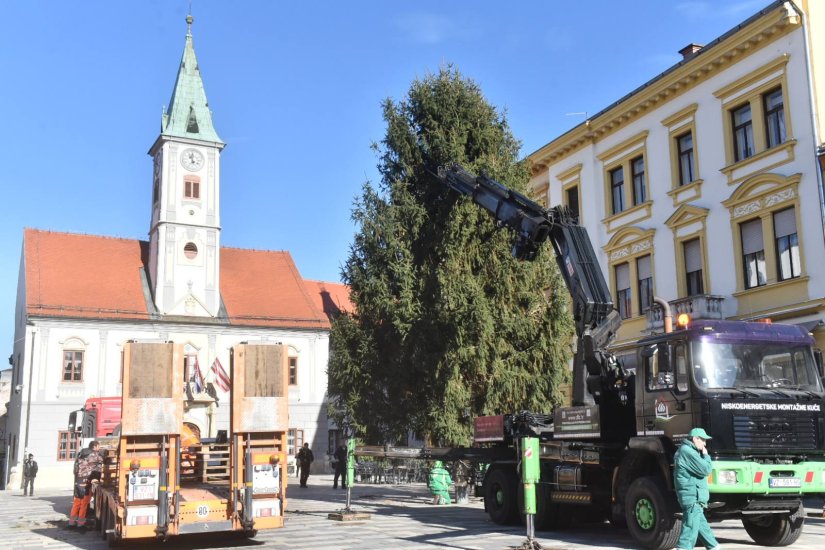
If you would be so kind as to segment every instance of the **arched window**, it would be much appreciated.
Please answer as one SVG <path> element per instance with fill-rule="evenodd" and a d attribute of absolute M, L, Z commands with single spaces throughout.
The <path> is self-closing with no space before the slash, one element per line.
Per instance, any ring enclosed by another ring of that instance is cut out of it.
<path fill-rule="evenodd" d="M 62 362 L 61 382 L 66 383 L 83 383 L 83 373 L 85 361 L 85 342 L 77 338 L 72 338 L 67 340 L 63 343 Z"/>

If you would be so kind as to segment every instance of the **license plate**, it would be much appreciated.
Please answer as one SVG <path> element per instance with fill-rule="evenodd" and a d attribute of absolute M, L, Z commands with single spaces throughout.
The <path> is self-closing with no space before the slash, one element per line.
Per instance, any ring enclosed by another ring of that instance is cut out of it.
<path fill-rule="evenodd" d="M 769 487 L 774 488 L 797 488 L 801 487 L 801 479 L 797 478 L 769 478 Z"/>

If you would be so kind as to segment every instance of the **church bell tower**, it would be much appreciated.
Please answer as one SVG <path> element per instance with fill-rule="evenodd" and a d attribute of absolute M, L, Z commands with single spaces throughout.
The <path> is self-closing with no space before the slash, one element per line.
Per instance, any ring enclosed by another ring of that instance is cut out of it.
<path fill-rule="evenodd" d="M 148 274 L 155 306 L 161 315 L 217 317 L 221 308 L 220 281 L 220 153 L 225 146 L 215 131 L 192 41 L 192 18 L 190 14 L 186 19 L 187 31 L 184 50 L 169 106 L 162 115 L 161 132 L 149 151 L 154 160 Z"/>

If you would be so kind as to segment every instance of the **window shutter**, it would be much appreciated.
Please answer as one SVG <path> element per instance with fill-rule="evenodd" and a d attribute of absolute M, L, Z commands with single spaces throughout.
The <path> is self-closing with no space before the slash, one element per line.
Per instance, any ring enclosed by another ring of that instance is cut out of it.
<path fill-rule="evenodd" d="M 695 239 L 684 243 L 685 272 L 689 273 L 701 270 L 702 268 L 702 259 L 700 243 L 699 239 Z"/>
<path fill-rule="evenodd" d="M 796 228 L 795 209 L 792 207 L 774 214 L 774 229 L 776 238 L 779 238 L 791 235 L 797 232 Z"/>
<path fill-rule="evenodd" d="M 637 268 L 638 278 L 640 281 L 651 277 L 651 259 L 650 254 L 642 257 L 638 258 L 637 263 Z"/>
<path fill-rule="evenodd" d="M 615 267 L 616 285 L 617 290 L 622 290 L 630 288 L 629 268 L 629 264 L 625 263 Z"/>
<path fill-rule="evenodd" d="M 746 255 L 764 250 L 764 247 L 762 235 L 762 226 L 761 219 L 757 219 L 741 224 L 741 230 L 743 254 Z"/>

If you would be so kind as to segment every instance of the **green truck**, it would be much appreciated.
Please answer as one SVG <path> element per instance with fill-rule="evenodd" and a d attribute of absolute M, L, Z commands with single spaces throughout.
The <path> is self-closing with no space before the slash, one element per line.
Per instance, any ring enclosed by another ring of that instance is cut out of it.
<path fill-rule="evenodd" d="M 605 518 L 618 526 L 626 526 L 637 543 L 644 548 L 662 550 L 674 547 L 682 525 L 673 485 L 673 458 L 678 446 L 692 427 L 702 427 L 714 437 L 708 444 L 714 467 L 709 482 L 711 496 L 707 514 L 710 520 L 740 519 L 755 543 L 768 546 L 787 546 L 799 538 L 804 524 L 803 496 L 825 492 L 825 427 L 822 359 L 809 332 L 797 326 L 754 322 L 681 319 L 673 329 L 668 303 L 656 297 L 655 302 L 664 311 L 664 331 L 639 340 L 616 356 L 612 347 L 620 321 L 587 232 L 563 206 L 547 209 L 487 177 L 473 175 L 456 166 L 440 167 L 433 177 L 479 204 L 515 233 L 513 256 L 530 261 L 544 242 L 549 240 L 570 294 L 578 341 L 573 373 L 573 405 L 545 414 L 523 412 L 476 419 L 476 444 L 487 448 L 441 453 L 447 460 L 473 454 L 473 459 L 489 463 L 482 485 L 486 512 L 499 524 L 518 522 L 522 516 L 519 447 L 525 437 L 539 439 L 540 477 L 536 489 L 536 529 L 555 529 L 576 518 Z"/>

